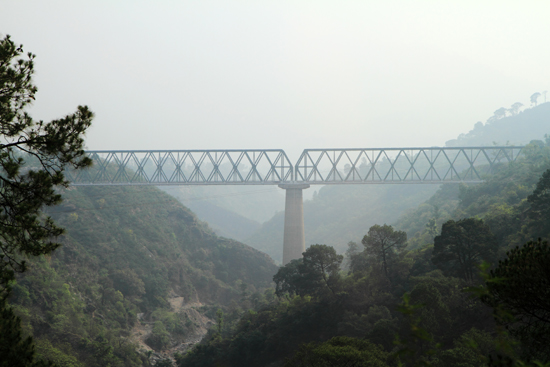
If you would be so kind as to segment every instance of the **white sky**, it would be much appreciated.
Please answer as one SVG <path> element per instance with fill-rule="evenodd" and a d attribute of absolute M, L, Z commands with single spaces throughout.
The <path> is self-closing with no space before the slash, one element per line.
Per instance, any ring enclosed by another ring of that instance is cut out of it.
<path fill-rule="evenodd" d="M 97 115 L 87 137 L 88 149 L 214 149 L 283 148 L 294 161 L 303 148 L 435 146 L 470 130 L 476 121 L 485 121 L 495 110 L 518 101 L 528 106 L 530 94 L 550 89 L 550 1 L 379 1 L 273 1 L 199 0 L 195 1 L 77 0 L 0 0 L 0 34 L 10 34 L 15 42 L 37 55 L 35 81 L 39 91 L 32 113 L 36 119 L 52 119 L 74 111 L 78 104 L 87 104 Z"/>

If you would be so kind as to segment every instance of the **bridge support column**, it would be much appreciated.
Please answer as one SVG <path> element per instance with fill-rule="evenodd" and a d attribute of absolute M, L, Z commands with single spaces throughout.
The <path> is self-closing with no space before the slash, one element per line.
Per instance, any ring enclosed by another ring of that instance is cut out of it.
<path fill-rule="evenodd" d="M 285 265 L 292 260 L 301 258 L 305 248 L 304 220 L 303 209 L 303 199 L 302 190 L 311 187 L 307 184 L 282 184 L 278 186 L 286 191 L 285 210 L 284 232 L 283 255 L 283 265 Z"/>

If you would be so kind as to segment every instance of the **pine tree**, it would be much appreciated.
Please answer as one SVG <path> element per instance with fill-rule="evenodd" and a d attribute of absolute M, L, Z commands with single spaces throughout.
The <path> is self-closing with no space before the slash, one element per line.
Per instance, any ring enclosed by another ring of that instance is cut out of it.
<path fill-rule="evenodd" d="M 86 106 L 79 106 L 76 112 L 59 119 L 48 122 L 34 121 L 25 109 L 34 100 L 37 89 L 32 82 L 35 55 L 29 53 L 23 58 L 23 49 L 7 36 L 0 40 L 0 242 L 0 366 L 52 366 L 51 362 L 35 361 L 32 337 L 23 337 L 21 327 L 21 322 L 6 302 L 10 292 L 10 283 L 14 278 L 16 272 L 25 272 L 25 257 L 49 254 L 60 245 L 53 240 L 63 233 L 63 229 L 57 226 L 51 218 L 43 213 L 43 208 L 61 203 L 61 198 L 58 189 L 69 185 L 63 174 L 67 168 L 79 169 L 88 166 L 92 163 L 83 150 L 83 135 L 91 123 L 93 114 Z"/>

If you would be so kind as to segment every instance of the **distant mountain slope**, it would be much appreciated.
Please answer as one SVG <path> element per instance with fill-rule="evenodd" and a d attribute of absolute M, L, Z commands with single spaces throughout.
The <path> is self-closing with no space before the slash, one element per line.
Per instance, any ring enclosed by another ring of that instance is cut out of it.
<path fill-rule="evenodd" d="M 185 205 L 189 207 L 193 207 L 194 211 L 202 211 L 197 209 L 207 202 L 211 205 L 236 213 L 240 216 L 256 222 L 262 223 L 268 220 L 277 212 L 284 209 L 284 191 L 275 186 L 237 185 L 224 185 L 218 186 L 214 185 L 210 185 L 199 186 L 194 185 L 190 186 L 165 186 L 159 187 L 164 191 L 177 198 Z"/>
<path fill-rule="evenodd" d="M 532 108 L 526 109 L 516 115 L 505 117 L 498 119 L 494 116 L 488 120 L 485 124 L 478 122 L 471 131 L 465 134 L 461 134 L 457 139 L 450 140 L 446 142 L 445 146 L 486 146 L 495 143 L 499 145 L 505 145 L 508 143 L 514 145 L 524 145 L 535 139 L 541 139 L 546 134 L 550 133 L 550 102 L 546 102 Z"/>
<path fill-rule="evenodd" d="M 247 218 L 235 212 L 219 206 L 208 200 L 185 201 L 181 200 L 191 209 L 198 218 L 207 223 L 218 236 L 235 239 L 241 241 L 243 241 L 254 233 L 262 225 L 258 222 Z M 165 191 L 179 199 L 178 190 Z"/>

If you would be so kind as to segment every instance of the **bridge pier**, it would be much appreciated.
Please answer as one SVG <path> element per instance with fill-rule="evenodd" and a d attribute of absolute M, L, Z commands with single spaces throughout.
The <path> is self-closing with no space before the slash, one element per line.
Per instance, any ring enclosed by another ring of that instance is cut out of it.
<path fill-rule="evenodd" d="M 302 190 L 310 187 L 310 184 L 281 184 L 277 186 L 282 189 L 286 190 L 285 209 L 284 234 L 283 251 L 283 265 L 285 265 L 292 260 L 301 258 L 305 248 L 304 220 L 303 209 L 303 199 Z"/>

